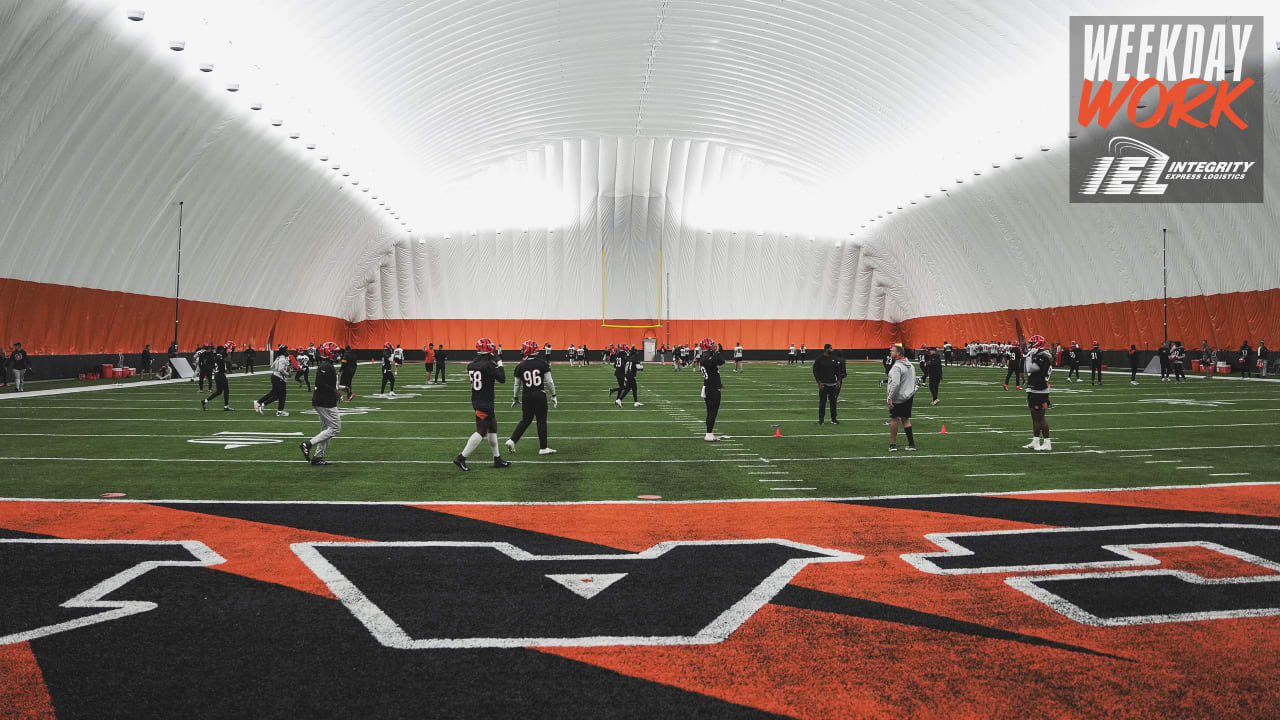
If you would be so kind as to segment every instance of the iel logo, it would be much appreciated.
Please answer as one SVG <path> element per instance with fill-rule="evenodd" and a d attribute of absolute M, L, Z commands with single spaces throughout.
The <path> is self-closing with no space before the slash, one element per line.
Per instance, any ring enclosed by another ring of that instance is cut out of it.
<path fill-rule="evenodd" d="M 1069 117 L 1071 202 L 1168 202 L 1263 202 L 1263 148 L 1266 95 L 1263 80 L 1263 21 L 1261 17 L 1150 17 L 1076 16 L 1070 21 L 1070 54 Z"/>

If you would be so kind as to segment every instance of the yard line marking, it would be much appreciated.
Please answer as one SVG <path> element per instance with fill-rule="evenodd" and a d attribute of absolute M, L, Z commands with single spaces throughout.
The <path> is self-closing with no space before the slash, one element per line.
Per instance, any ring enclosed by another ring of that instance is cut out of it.
<path fill-rule="evenodd" d="M 1248 472 L 1233 472 L 1231 473 L 1210 473 L 1209 476 L 1212 477 L 1241 476 L 1248 476 L 1252 474 Z"/>
<path fill-rule="evenodd" d="M 750 472 L 747 474 L 752 476 L 759 475 L 787 475 L 791 473 L 784 471 L 769 471 L 767 472 Z"/>
<path fill-rule="evenodd" d="M 965 477 L 1003 477 L 1022 476 L 1026 474 L 1024 471 L 1019 473 L 994 473 L 972 474 L 965 475 Z"/>
<path fill-rule="evenodd" d="M 780 491 L 797 491 L 814 490 L 817 488 L 809 487 L 772 487 L 771 490 Z"/>
<path fill-rule="evenodd" d="M 1133 458 L 1148 457 L 1152 456 L 1149 454 L 1138 454 L 1134 455 L 1121 455 L 1117 457 L 1124 458 Z"/>
<path fill-rule="evenodd" d="M 470 506 L 567 506 L 590 505 L 678 504 L 725 504 L 766 503 L 778 501 L 752 497 L 706 500 L 638 500 L 520 501 L 397 500 L 377 501 L 343 500 L 269 500 L 156 498 L 152 499 L 68 498 L 0 497 L 0 502 L 161 504 L 165 503 L 198 505 L 207 504 L 257 505 L 262 504 L 297 505 L 347 505 L 368 506 L 391 505 Z M 920 494 L 805 498 L 800 502 L 860 501 L 963 497 L 998 497 L 1068 493 L 1106 493 L 1160 490 L 1213 489 L 1280 486 L 1280 481 L 1245 481 L 1190 484 L 1092 488 L 1073 488 Z M 1220 473 L 1211 475 L 1248 475 L 1251 473 Z"/>
<path fill-rule="evenodd" d="M 1148 461 L 1143 461 L 1147 464 L 1169 463 L 1173 463 L 1182 462 L 1181 460 L 1150 460 Z"/>
<path fill-rule="evenodd" d="M 1027 451 L 990 453 L 900 453 L 858 456 L 767 458 L 771 462 L 862 461 L 893 459 L 919 461 L 941 459 L 1005 457 L 1027 457 Z M 277 459 L 238 459 L 148 458 L 144 457 L 105 458 L 28 456 L 0 456 L 0 460 L 27 461 L 124 462 L 265 463 L 282 463 L 305 464 L 305 461 Z M 595 464 L 665 464 L 690 462 L 688 458 L 668 459 L 528 460 L 522 464 L 559 464 L 572 465 Z M 1256 449 L 1280 448 L 1280 444 L 1140 448 L 1156 452 L 1183 452 L 1201 450 Z M 354 464 L 450 465 L 453 460 L 378 460 L 348 459 L 339 462 Z M 1054 451 L 1058 455 L 1101 455 L 1135 451 L 1139 449 L 1121 450 L 1074 450 Z M 715 463 L 740 463 L 740 458 L 713 459 L 705 458 L 696 461 Z M 1157 462 L 1184 462 L 1178 459 Z M 1070 492 L 1084 492 L 1087 490 L 1073 490 Z M 972 494 L 994 494 L 989 492 Z M 1169 486 L 1173 488 L 1188 486 Z"/>
<path fill-rule="evenodd" d="M 742 468 L 758 468 L 765 467 L 764 465 L 752 464 L 750 465 L 738 465 L 735 467 Z"/>
<path fill-rule="evenodd" d="M 1211 469 L 1215 466 L 1179 466 L 1174 469 L 1176 470 L 1199 469 Z"/>

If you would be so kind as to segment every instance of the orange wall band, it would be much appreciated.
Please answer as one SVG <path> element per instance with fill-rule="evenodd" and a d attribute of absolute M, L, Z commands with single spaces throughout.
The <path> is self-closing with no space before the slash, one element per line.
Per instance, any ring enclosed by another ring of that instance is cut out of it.
<path fill-rule="evenodd" d="M 416 350 L 430 341 L 448 348 L 468 349 L 483 335 L 513 351 L 527 338 L 562 349 L 571 343 L 598 349 L 615 342 L 637 343 L 648 335 L 678 344 L 710 336 L 728 346 L 740 341 L 748 349 L 783 348 L 792 343 L 815 349 L 827 342 L 842 348 L 882 348 L 898 340 L 912 346 L 974 340 L 1004 340 L 1039 333 L 1052 342 L 1100 342 L 1104 348 L 1156 346 L 1163 337 L 1161 300 L 1153 300 L 915 318 L 899 324 L 867 320 L 744 319 L 726 320 L 673 320 L 668 328 L 603 328 L 599 320 L 437 319 L 347 321 L 335 317 L 182 300 L 180 342 L 184 352 L 201 343 L 232 341 L 265 349 L 271 339 L 293 346 L 330 340 L 363 348 L 379 347 L 386 341 Z M 148 342 L 161 353 L 173 335 L 173 299 L 169 298 L 0 278 L 0 344 L 20 341 L 35 354 L 75 354 L 137 352 Z M 1280 289 L 1178 298 L 1169 300 L 1169 336 L 1197 348 L 1204 337 L 1217 347 L 1238 347 L 1241 341 L 1280 338 Z M 652 325 L 647 319 L 613 319 L 615 325 Z"/>
<path fill-rule="evenodd" d="M 1017 340 L 1019 328 L 1025 336 L 1040 334 L 1050 343 L 1058 342 L 1066 345 L 1074 341 L 1087 348 L 1096 339 L 1104 349 L 1125 349 L 1131 344 L 1155 349 L 1164 339 L 1164 316 L 1162 299 L 1070 306 L 1045 309 L 1008 310 L 991 312 L 915 318 L 899 324 L 903 341 L 916 348 L 921 344 L 940 345 L 946 340 L 957 346 L 968 341 Z M 1280 333 L 1280 289 L 1173 298 L 1168 301 L 1168 338 L 1197 349 L 1206 338 L 1213 348 L 1238 348 L 1246 338 L 1254 348 L 1261 339 L 1279 343 Z"/>

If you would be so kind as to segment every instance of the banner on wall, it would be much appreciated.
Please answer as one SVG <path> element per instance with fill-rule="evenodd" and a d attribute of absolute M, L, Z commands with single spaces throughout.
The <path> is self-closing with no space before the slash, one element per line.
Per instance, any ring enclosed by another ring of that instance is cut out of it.
<path fill-rule="evenodd" d="M 1263 84 L 1263 19 L 1259 17 L 1167 16 L 1073 16 L 1070 21 L 1070 84 L 1069 89 L 1070 201 L 1074 203 L 1263 203 L 1263 155 L 1265 96 Z"/>

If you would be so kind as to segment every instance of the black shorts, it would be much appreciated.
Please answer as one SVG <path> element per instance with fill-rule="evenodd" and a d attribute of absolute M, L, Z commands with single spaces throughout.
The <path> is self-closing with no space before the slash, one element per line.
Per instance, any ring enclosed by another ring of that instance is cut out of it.
<path fill-rule="evenodd" d="M 904 401 L 895 402 L 889 413 L 891 418 L 907 419 L 911 418 L 911 414 L 914 396 Z"/>
<path fill-rule="evenodd" d="M 497 433 L 497 428 L 496 415 L 493 409 L 485 410 L 477 410 L 474 411 L 476 422 L 476 432 L 482 436 L 491 433 Z"/>
<path fill-rule="evenodd" d="M 425 363 L 425 372 L 430 375 L 433 371 L 434 363 Z"/>
<path fill-rule="evenodd" d="M 1027 393 L 1028 407 L 1034 410 L 1040 410 L 1045 409 L 1049 401 L 1049 393 L 1037 394 Z"/>

